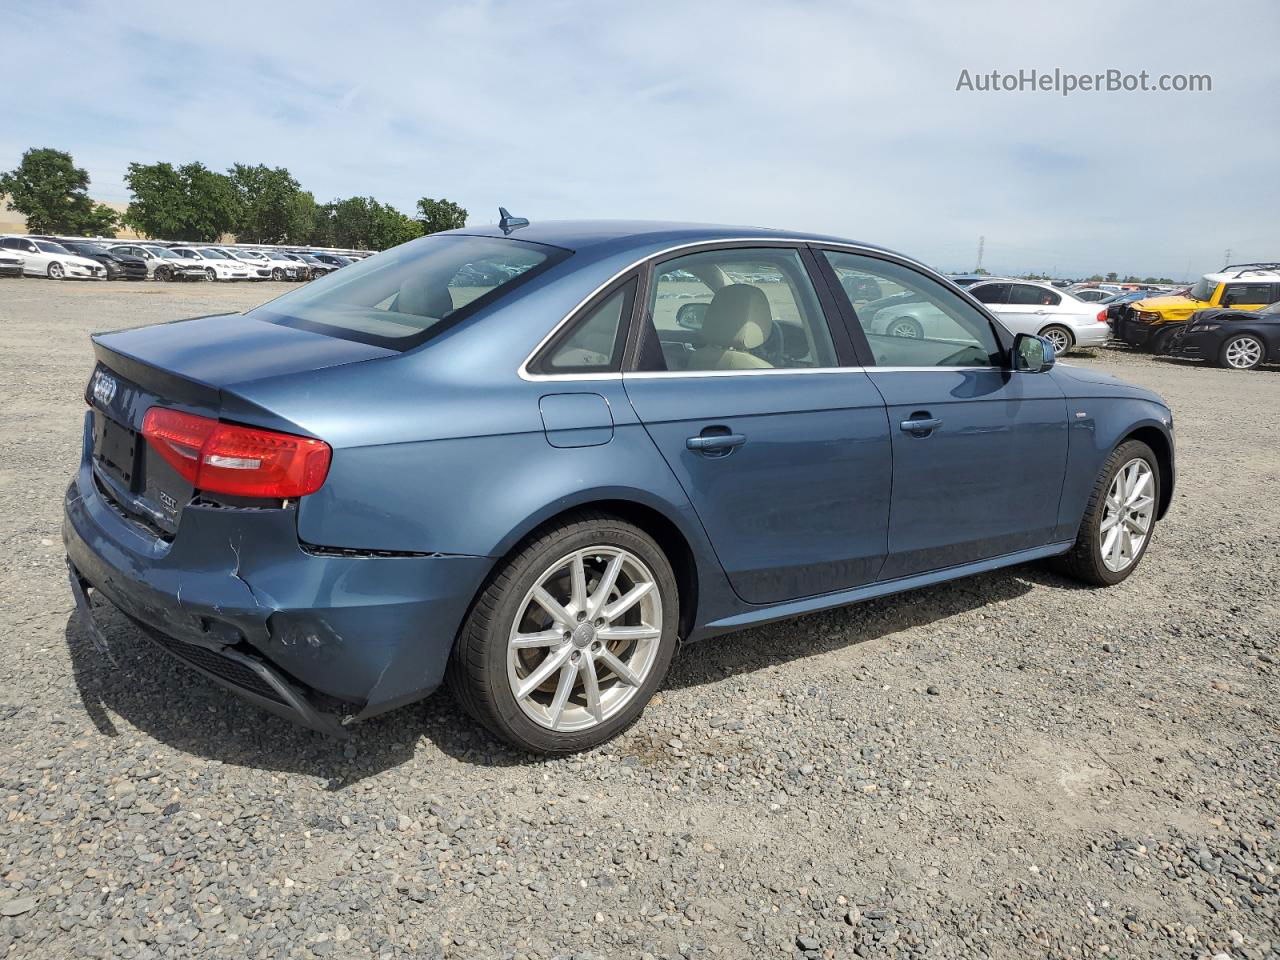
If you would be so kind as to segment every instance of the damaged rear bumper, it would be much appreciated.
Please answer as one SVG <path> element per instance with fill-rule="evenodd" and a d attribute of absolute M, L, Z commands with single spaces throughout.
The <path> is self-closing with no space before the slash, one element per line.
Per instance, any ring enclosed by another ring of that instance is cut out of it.
<path fill-rule="evenodd" d="M 74 580 L 96 590 L 141 626 L 162 647 L 217 682 L 265 708 L 314 728 L 336 733 L 347 721 L 363 719 L 429 695 L 441 682 L 451 645 L 469 604 L 492 562 L 489 558 L 432 554 L 390 555 L 350 552 L 332 555 L 299 544 L 294 509 L 243 509 L 194 504 L 184 508 L 177 537 L 167 541 L 134 521 L 109 500 L 92 473 L 91 436 L 86 434 L 85 455 L 65 500 L 63 537 Z"/>

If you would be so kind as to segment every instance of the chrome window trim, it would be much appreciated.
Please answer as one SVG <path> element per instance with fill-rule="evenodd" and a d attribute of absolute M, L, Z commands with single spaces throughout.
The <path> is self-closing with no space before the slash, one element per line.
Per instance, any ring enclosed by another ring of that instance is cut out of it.
<path fill-rule="evenodd" d="M 798 249 L 804 246 L 826 247 L 852 251 L 877 257 L 889 256 L 921 270 L 932 278 L 941 276 L 924 264 L 904 256 L 866 245 L 813 238 L 744 236 L 740 237 L 726 237 L 682 243 L 646 254 L 616 272 L 595 288 L 577 304 L 538 342 L 518 368 L 518 375 L 523 380 L 533 382 L 560 382 L 584 379 L 609 380 L 622 375 L 615 372 L 564 374 L 540 374 L 529 371 L 529 364 L 542 350 L 584 307 L 607 287 L 629 272 L 647 263 L 677 252 L 703 247 L 713 249 L 743 243 L 761 243 Z M 782 368 L 773 370 L 722 371 L 651 371 L 647 373 L 685 375 L 717 375 L 791 372 L 820 372 L 803 368 Z M 866 369 L 861 367 L 841 367 L 837 368 L 820 368 L 820 371 L 838 370 L 845 371 Z"/>
<path fill-rule="evenodd" d="M 862 373 L 867 372 L 867 368 L 859 366 L 829 367 L 815 368 L 795 367 L 718 370 L 654 371 L 629 371 L 620 375 L 625 379 L 668 379 L 675 378 L 688 379 L 710 377 L 771 375 L 800 375 Z"/>

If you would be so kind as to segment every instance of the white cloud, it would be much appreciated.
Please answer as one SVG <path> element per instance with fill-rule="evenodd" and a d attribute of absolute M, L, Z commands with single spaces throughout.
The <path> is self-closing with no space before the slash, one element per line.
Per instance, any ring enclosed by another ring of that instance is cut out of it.
<path fill-rule="evenodd" d="M 129 160 L 200 160 L 218 169 L 236 161 L 287 165 L 318 198 L 370 194 L 409 210 L 420 195 L 449 196 L 488 221 L 499 203 L 534 218 L 627 217 L 708 220 L 815 229 L 893 246 L 946 268 L 971 267 L 979 234 L 987 236 L 987 264 L 1001 270 L 1056 267 L 1065 273 L 1109 269 L 1179 275 L 1216 267 L 1229 246 L 1237 257 L 1280 258 L 1280 187 L 1275 174 L 1280 128 L 1274 107 L 1280 67 L 1273 54 L 1280 12 L 1274 2 L 1011 4 L 859 4 L 844 2 L 585 3 L 355 4 L 345 2 L 182 8 L 166 3 L 42 5 L 35 16 L 13 15 L 4 54 L 11 69 L 39 77 L 40 97 L 9 98 L 0 128 L 0 167 L 10 167 L 28 145 L 70 149 L 105 199 L 125 199 L 122 175 Z M 1213 75 L 1210 94 L 979 94 L 954 91 L 961 68 L 977 71 L 1058 68 L 1084 74 L 1110 68 Z"/>

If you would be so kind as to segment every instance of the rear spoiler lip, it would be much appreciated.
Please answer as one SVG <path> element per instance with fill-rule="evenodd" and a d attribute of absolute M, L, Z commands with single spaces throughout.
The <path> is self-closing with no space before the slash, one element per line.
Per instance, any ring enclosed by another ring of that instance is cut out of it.
<path fill-rule="evenodd" d="M 180 402 L 215 410 L 221 407 L 222 393 L 220 389 L 210 384 L 174 374 L 107 346 L 101 338 L 111 334 L 98 334 L 90 337 L 98 363 L 110 369 L 126 379 L 150 390 L 159 396 Z"/>

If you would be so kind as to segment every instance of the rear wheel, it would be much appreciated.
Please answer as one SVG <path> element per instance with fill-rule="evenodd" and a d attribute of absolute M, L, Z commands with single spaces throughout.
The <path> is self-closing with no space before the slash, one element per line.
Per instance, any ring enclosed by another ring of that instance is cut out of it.
<path fill-rule="evenodd" d="M 1054 561 L 1061 573 L 1095 586 L 1107 586 L 1120 583 L 1132 573 L 1144 555 L 1154 530 L 1160 483 L 1158 462 L 1151 448 L 1140 441 L 1130 440 L 1117 447 L 1107 459 L 1095 483 L 1075 544 L 1069 552 Z"/>
<path fill-rule="evenodd" d="M 1074 345 L 1074 339 L 1070 331 L 1064 327 L 1054 325 L 1047 327 L 1038 334 L 1048 340 L 1053 347 L 1055 356 L 1062 356 Z"/>
<path fill-rule="evenodd" d="M 61 280 L 65 278 L 65 269 L 60 262 L 54 261 L 48 265 L 47 274 L 50 279 Z"/>
<path fill-rule="evenodd" d="M 655 541 L 638 528 L 607 515 L 586 514 L 550 525 L 532 537 L 499 568 L 474 605 L 451 654 L 446 680 L 463 708 L 495 734 L 522 749 L 542 753 L 564 753 L 588 749 L 615 737 L 637 719 L 666 673 L 677 644 L 679 598 L 671 565 Z"/>
<path fill-rule="evenodd" d="M 1218 358 L 1220 366 L 1240 370 L 1248 370 L 1257 367 L 1265 357 L 1265 348 L 1261 340 L 1250 334 L 1243 334 L 1229 338 L 1223 345 Z"/>

